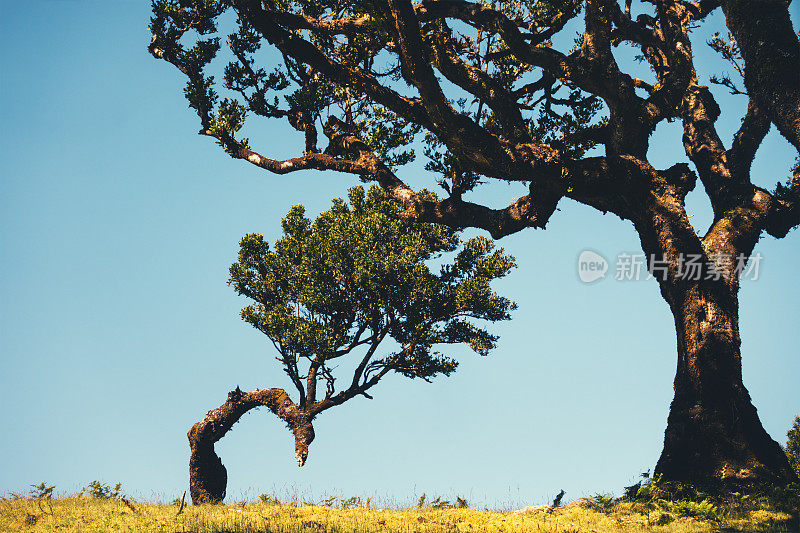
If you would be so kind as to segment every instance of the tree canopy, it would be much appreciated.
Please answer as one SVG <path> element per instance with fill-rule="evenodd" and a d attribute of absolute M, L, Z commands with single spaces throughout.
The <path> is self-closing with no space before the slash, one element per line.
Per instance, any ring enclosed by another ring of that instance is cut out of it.
<path fill-rule="evenodd" d="M 282 221 L 284 235 L 271 250 L 261 235 L 249 234 L 240 241 L 239 260 L 230 268 L 230 282 L 237 292 L 255 301 L 242 310 L 242 318 L 266 335 L 280 355 L 278 359 L 300 395 L 300 404 L 316 402 L 316 379 L 326 382 L 326 396 L 316 408 L 318 412 L 366 391 L 388 372 L 396 372 L 410 378 L 430 379 L 439 374 L 448 375 L 456 369 L 458 362 L 433 350 L 435 345 L 464 343 L 483 356 L 494 348 L 497 337 L 479 326 L 479 322 L 508 320 L 515 304 L 491 291 L 490 281 L 505 276 L 515 264 L 512 258 L 480 236 L 461 244 L 456 231 L 443 226 L 403 221 L 396 216 L 397 205 L 387 200 L 378 188 L 353 187 L 349 194 L 350 205 L 336 198 L 331 209 L 312 221 L 304 216 L 304 207 L 296 205 Z M 348 387 L 337 394 L 330 364 L 333 360 L 356 353 L 361 346 L 367 348 Z M 372 360 L 381 341 L 392 339 L 399 349 Z M 427 265 L 460 248 L 453 262 L 445 262 L 437 274 Z M 309 368 L 301 372 L 297 362 L 305 361 Z"/>
<path fill-rule="evenodd" d="M 295 452 L 300 467 L 306 462 L 309 445 L 315 436 L 311 421 L 322 412 L 360 395 L 371 398 L 368 391 L 390 372 L 428 381 L 441 374 L 449 375 L 457 368 L 457 360 L 436 351 L 438 346 L 465 343 L 479 355 L 487 355 L 498 339 L 485 328 L 485 324 L 509 319 L 515 304 L 491 290 L 491 282 L 506 275 L 515 266 L 514 259 L 483 236 L 461 242 L 458 231 L 444 226 L 405 220 L 397 216 L 398 206 L 373 185 L 367 192 L 359 185 L 349 190 L 349 203 L 335 198 L 332 208 L 311 221 L 305 215 L 303 206 L 294 206 L 282 221 L 283 235 L 271 248 L 260 234 L 248 234 L 241 240 L 238 261 L 231 266 L 229 284 L 253 302 L 242 310 L 241 317 L 268 337 L 296 393 L 294 401 L 283 388 L 259 389 L 250 392 L 232 391 L 224 405 L 210 412 L 190 430 L 192 498 L 197 503 L 223 499 L 227 475 L 212 447 L 246 411 L 263 405 L 284 421 L 295 434 Z M 353 368 L 341 387 L 335 380 L 347 371 L 339 367 Z M 317 394 L 318 384 L 324 384 L 324 393 Z"/>
<path fill-rule="evenodd" d="M 562 201 L 567 199 L 615 214 L 635 228 L 649 262 L 666 266 L 658 287 L 675 318 L 678 353 L 675 393 L 657 473 L 681 481 L 709 483 L 775 479 L 796 480 L 779 445 L 765 432 L 742 381 L 738 310 L 739 281 L 735 258 L 748 257 L 764 232 L 780 239 L 800 222 L 800 166 L 789 176 L 771 176 L 772 191 L 752 183 L 751 166 L 758 149 L 773 124 L 795 149 L 800 150 L 800 46 L 785 0 L 501 0 L 478 2 L 447 0 L 321 0 L 153 0 L 151 55 L 175 66 L 187 77 L 185 95 L 200 119 L 200 134 L 212 137 L 230 155 L 278 175 L 309 169 L 340 171 L 375 183 L 402 208 L 398 216 L 460 228 L 476 226 L 499 238 L 527 228 L 544 228 Z M 693 30 L 720 9 L 728 26 L 708 43 L 730 63 L 735 76 L 707 77 L 695 65 Z M 285 121 L 305 139 L 289 159 L 263 152 L 269 141 L 245 135 L 250 118 Z M 675 120 L 683 127 L 682 148 L 692 165 L 681 162 L 660 169 L 649 161 L 650 138 L 659 125 Z M 733 138 L 724 142 L 715 124 L 723 111 L 703 79 L 746 97 L 749 105 Z M 403 177 L 420 149 L 426 158 L 426 169 L 447 195 L 440 200 L 413 189 Z M 714 213 L 709 228 L 695 228 L 685 207 L 686 197 L 700 182 Z M 481 194 L 482 183 L 505 179 L 526 192 L 498 209 Z M 633 47 L 650 72 L 639 77 L 617 56 L 621 46 Z M 686 276 L 686 257 L 702 258 L 703 270 L 695 277 Z"/>

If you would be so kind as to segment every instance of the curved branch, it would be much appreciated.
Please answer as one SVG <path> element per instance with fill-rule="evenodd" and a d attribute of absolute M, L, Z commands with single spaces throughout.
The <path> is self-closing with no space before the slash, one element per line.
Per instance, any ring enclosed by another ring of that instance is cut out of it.
<path fill-rule="evenodd" d="M 244 159 L 257 166 L 278 174 L 284 174 L 304 169 L 333 170 L 353 174 L 377 181 L 390 197 L 399 202 L 404 208 L 401 216 L 423 222 L 435 222 L 458 228 L 471 227 L 486 229 L 495 239 L 529 227 L 544 227 L 554 211 L 565 186 L 561 179 L 542 180 L 542 185 L 532 183 L 531 188 L 536 193 L 527 195 L 503 209 L 497 210 L 452 197 L 440 201 L 424 200 L 398 177 L 359 138 L 341 132 L 346 125 L 334 117 L 330 117 L 325 127 L 325 134 L 332 140 L 325 153 L 311 153 L 301 157 L 282 161 L 269 159 L 253 151 L 229 135 L 220 139 L 234 157 Z M 206 131 L 200 133 L 220 138 L 212 132 Z"/>
<path fill-rule="evenodd" d="M 731 147 L 727 152 L 727 158 L 733 174 L 749 181 L 751 166 L 758 148 L 768 132 L 771 124 L 769 117 L 758 106 L 751 98 L 748 104 L 748 109 L 740 127 L 735 136 Z"/>
<path fill-rule="evenodd" d="M 216 409 L 207 412 L 203 420 L 194 424 L 188 434 L 191 452 L 190 463 L 190 491 L 193 503 L 220 503 L 225 497 L 227 481 L 227 472 L 219 457 L 215 453 L 214 446 L 244 414 L 257 407 L 266 407 L 285 422 L 295 435 L 295 446 L 298 463 L 302 466 L 308 452 L 308 446 L 314 438 L 310 417 L 306 416 L 290 399 L 287 393 L 281 389 L 259 389 L 249 392 L 242 392 L 238 387 L 229 393 L 226 402 Z"/>

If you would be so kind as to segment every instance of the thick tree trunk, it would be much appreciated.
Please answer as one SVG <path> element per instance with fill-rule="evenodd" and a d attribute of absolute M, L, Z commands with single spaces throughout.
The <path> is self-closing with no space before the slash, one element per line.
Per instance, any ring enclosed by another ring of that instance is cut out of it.
<path fill-rule="evenodd" d="M 226 495 L 227 479 L 227 471 L 214 450 L 215 443 L 220 440 L 245 413 L 259 406 L 264 406 L 285 421 L 295 435 L 295 448 L 298 465 L 302 466 L 306 460 L 309 445 L 314 438 L 314 430 L 309 417 L 304 415 L 301 409 L 291 401 L 283 389 L 259 389 L 249 392 L 243 392 L 238 388 L 229 393 L 226 402 L 218 408 L 208 412 L 203 420 L 194 424 L 188 434 L 191 453 L 190 460 L 190 492 L 193 504 L 212 503 L 221 503 Z"/>
<path fill-rule="evenodd" d="M 655 472 L 667 479 L 713 489 L 797 480 L 782 449 L 765 431 L 742 380 L 738 318 L 738 303 L 736 290 L 723 282 L 697 281 L 661 287 L 673 311 L 677 331 L 678 363 L 674 385 L 675 395 L 671 405 L 662 453 Z"/>
<path fill-rule="evenodd" d="M 190 435 L 190 446 L 191 450 L 190 461 L 190 495 L 194 504 L 207 503 L 220 503 L 225 499 L 227 484 L 227 471 L 214 449 L 214 443 L 207 440 L 197 439 L 193 442 Z"/>

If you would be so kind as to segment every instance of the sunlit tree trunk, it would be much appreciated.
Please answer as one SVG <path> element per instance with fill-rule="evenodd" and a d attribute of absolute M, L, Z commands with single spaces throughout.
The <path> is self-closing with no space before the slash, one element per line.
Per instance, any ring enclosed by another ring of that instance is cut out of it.
<path fill-rule="evenodd" d="M 675 395 L 671 405 L 662 453 L 655 471 L 666 479 L 704 486 L 718 482 L 725 484 L 797 480 L 782 449 L 765 431 L 743 383 L 738 322 L 738 301 L 735 288 L 720 281 L 707 280 L 691 282 L 661 289 L 668 291 L 677 332 L 678 363 L 674 384 Z"/>

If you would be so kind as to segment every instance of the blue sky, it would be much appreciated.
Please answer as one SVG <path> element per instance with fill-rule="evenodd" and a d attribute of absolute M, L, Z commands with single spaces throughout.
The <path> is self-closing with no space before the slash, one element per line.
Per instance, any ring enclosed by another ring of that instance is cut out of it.
<path fill-rule="evenodd" d="M 31 2 L 0 1 L 0 102 L 0 348 L 1 455 L 0 494 L 27 490 L 29 484 L 47 480 L 61 492 L 73 492 L 93 480 L 119 482 L 132 497 L 172 500 L 189 485 L 186 431 L 233 388 L 288 386 L 264 337 L 238 318 L 243 302 L 225 282 L 242 234 L 255 231 L 277 239 L 280 219 L 292 204 L 303 203 L 313 216 L 357 182 L 352 177 L 314 172 L 278 177 L 229 158 L 208 139 L 195 134 L 199 126 L 182 95 L 183 80 L 175 70 L 147 55 L 149 3 L 142 1 L 39 0 Z M 359 495 L 404 504 L 420 495 L 464 497 L 478 505 L 500 507 L 547 502 L 563 487 L 568 499 L 620 489 L 656 463 L 661 449 L 676 362 L 673 320 L 653 281 L 580 283 L 576 273 L 577 254 L 588 247 L 612 259 L 620 252 L 641 252 L 632 226 L 574 203 L 563 202 L 545 231 L 528 230 L 500 241 L 518 260 L 519 268 L 496 287 L 520 304 L 513 321 L 493 328 L 502 337 L 497 351 L 483 359 L 460 347 L 451 353 L 462 361 L 458 373 L 430 384 L 389 375 L 374 391 L 375 400 L 359 398 L 320 417 L 306 467 L 296 467 L 291 434 L 265 410 L 249 414 L 217 447 L 229 473 L 229 495 L 234 499 L 272 492 L 312 497 Z M 743 283 L 740 302 L 744 379 L 767 431 L 780 443 L 800 406 L 796 274 L 800 258 L 797 231 L 780 241 L 765 236 L 756 248 L 764 256 L 760 280 Z M 796 156 L 773 129 L 758 156 L 753 179 L 766 187 L 784 180 Z M 678 123 L 661 127 L 651 141 L 650 161 L 661 167 L 684 160 Z M 263 152 L 285 158 L 301 150 L 294 133 L 269 125 L 250 138 Z M 719 124 L 723 139 L 730 139 L 747 104 L 743 99 L 717 93 L 727 116 Z M 726 70 L 701 44 L 717 17 L 699 31 L 695 47 L 705 77 Z M 687 203 L 699 228 L 709 221 L 708 203 L 697 189 Z M 522 195 L 519 189 L 503 184 L 489 187 L 490 201 Z M 409 178 L 410 183 L 433 186 L 429 176 Z"/>

